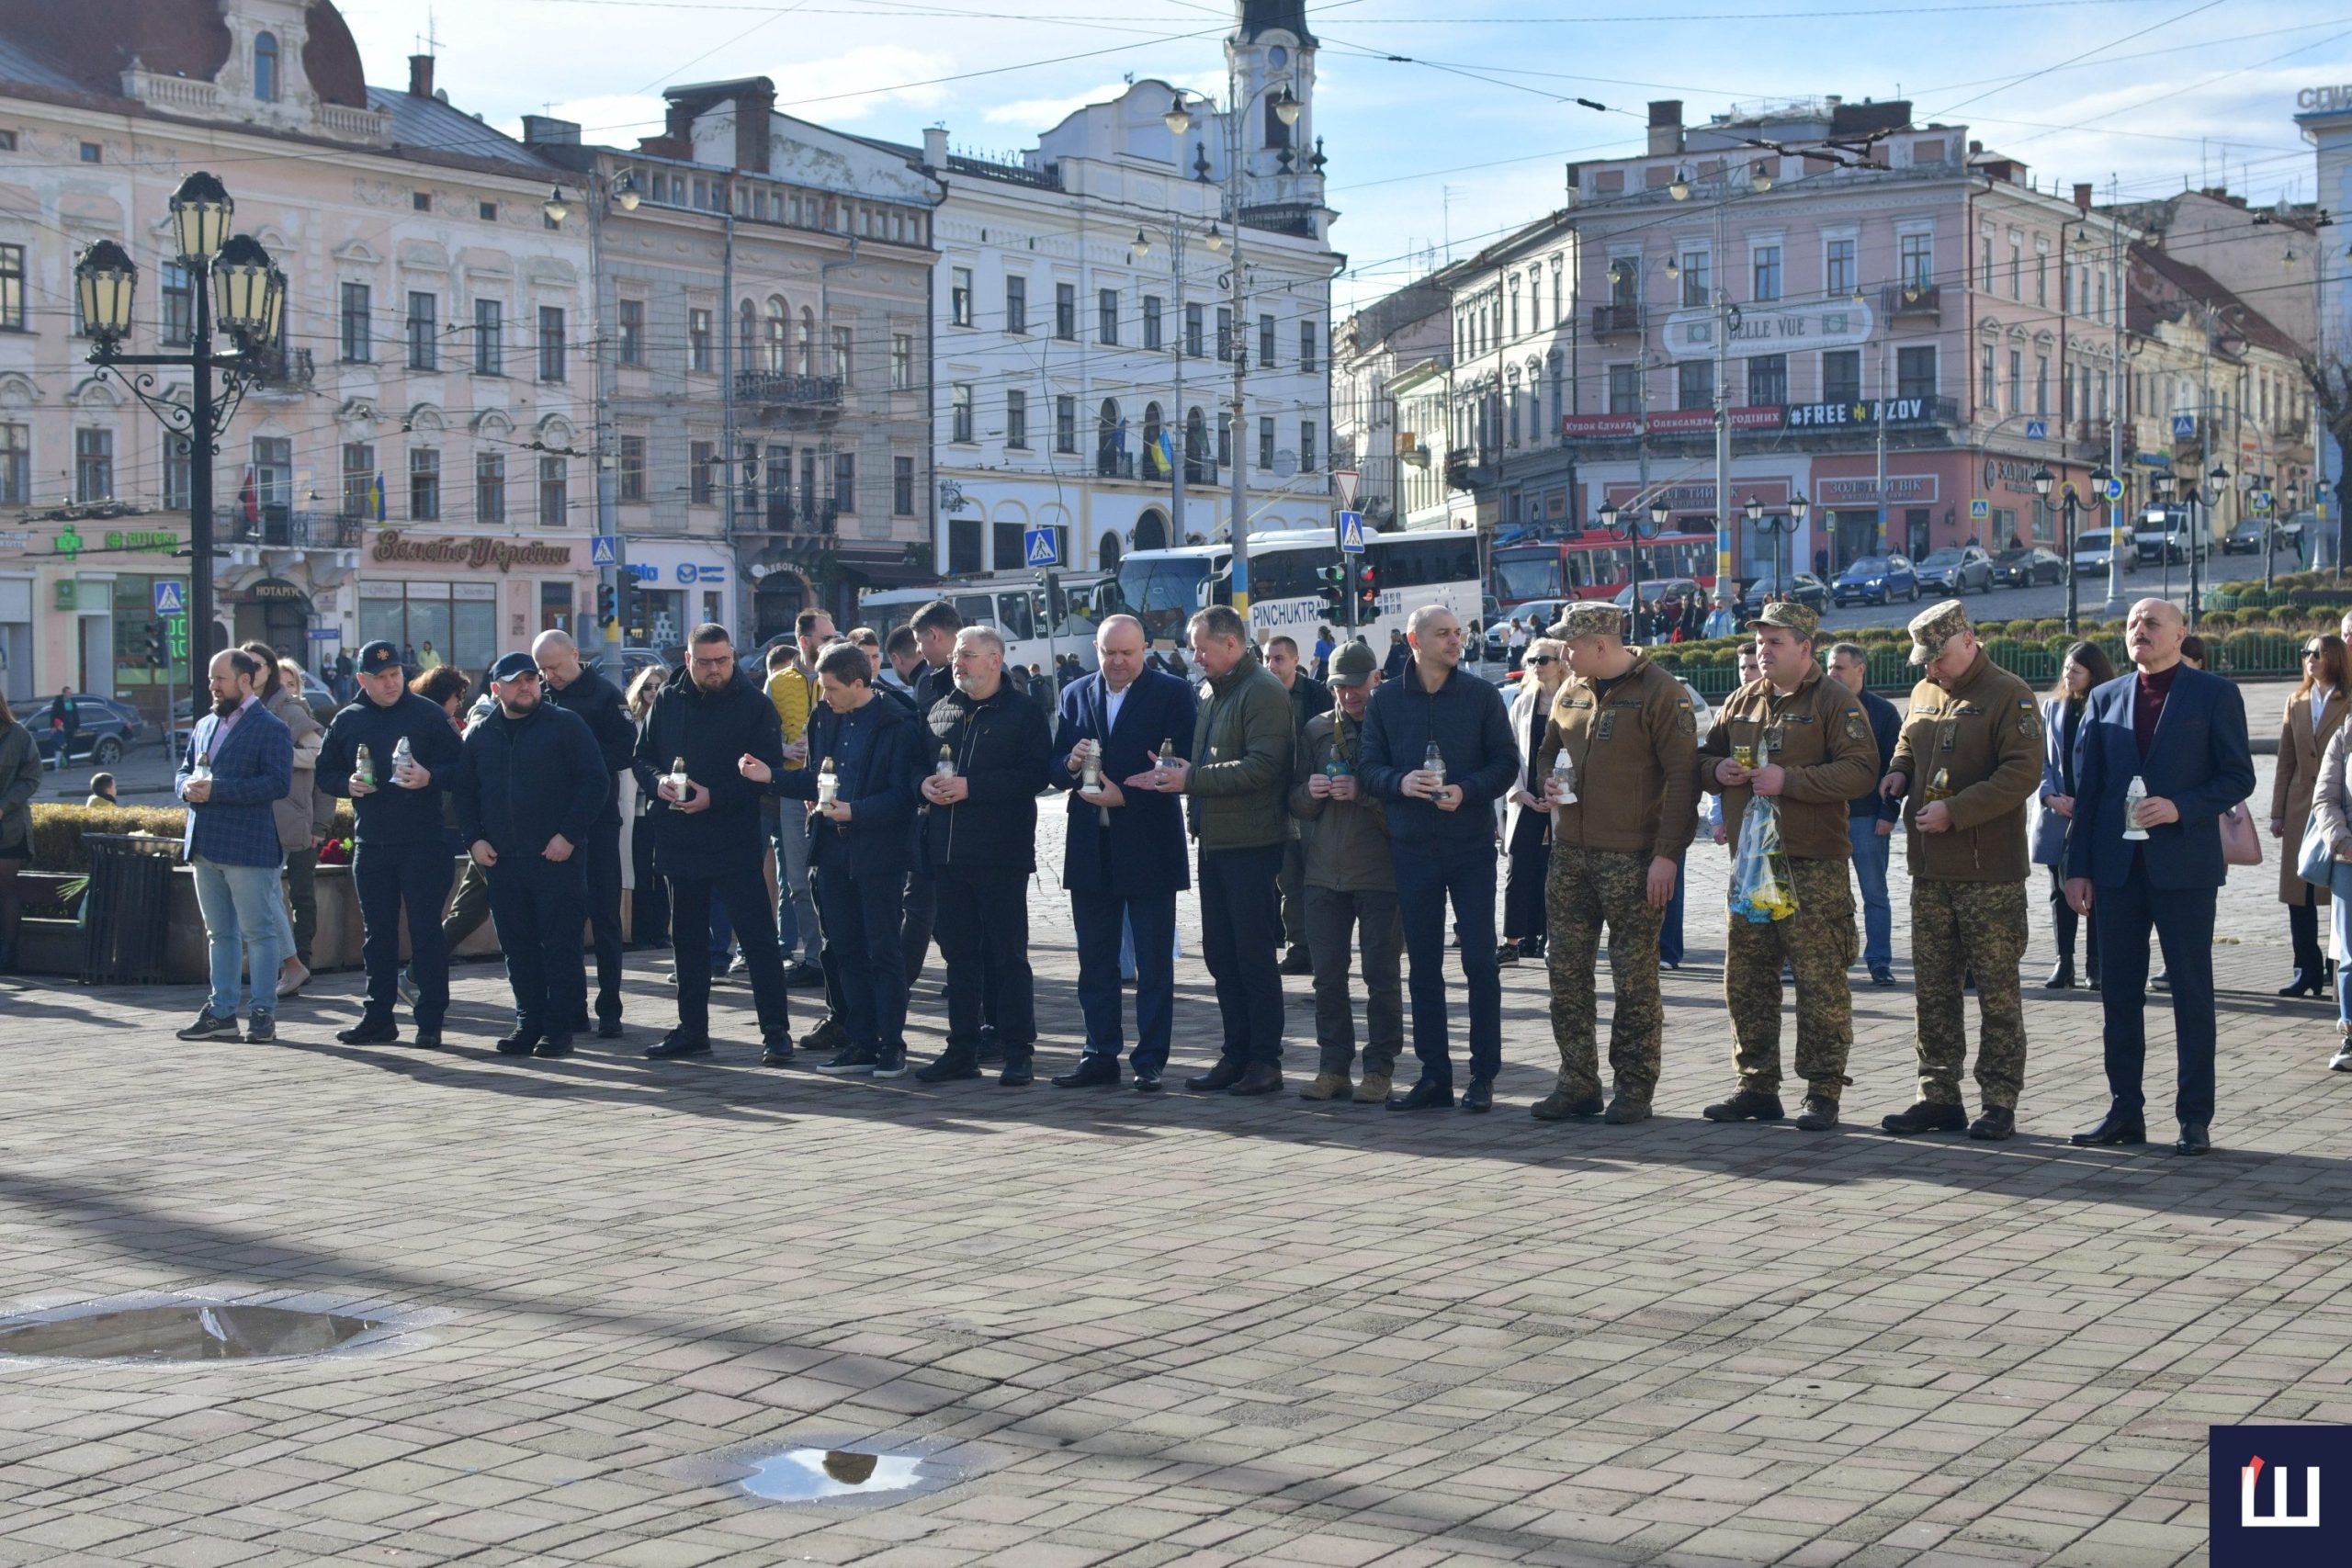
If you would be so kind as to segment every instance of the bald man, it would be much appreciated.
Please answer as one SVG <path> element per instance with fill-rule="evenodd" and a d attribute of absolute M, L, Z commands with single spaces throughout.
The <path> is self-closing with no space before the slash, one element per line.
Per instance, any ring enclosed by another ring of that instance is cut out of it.
<path fill-rule="evenodd" d="M 586 882 L 587 906 L 597 966 L 594 1032 L 601 1039 L 622 1036 L 623 943 L 620 913 L 622 881 L 620 852 L 619 775 L 630 767 L 638 734 L 616 688 L 583 664 L 575 640 L 562 630 L 548 630 L 537 638 L 529 651 L 541 677 L 545 702 L 578 716 L 588 727 L 609 774 L 607 797 L 585 842 L 579 846 Z M 587 1033 L 591 1022 L 585 1016 L 566 1021 L 574 1033 Z"/>

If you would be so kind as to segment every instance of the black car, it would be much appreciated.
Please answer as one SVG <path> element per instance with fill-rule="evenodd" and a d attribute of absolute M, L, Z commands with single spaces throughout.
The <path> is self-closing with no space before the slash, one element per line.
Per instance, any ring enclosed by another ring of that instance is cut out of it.
<path fill-rule="evenodd" d="M 1993 558 L 1993 581 L 2003 586 L 2024 587 L 2064 582 L 2066 566 L 2061 557 L 2049 550 L 2035 546 L 2003 550 Z"/>
<path fill-rule="evenodd" d="M 119 761 L 128 748 L 139 739 L 141 726 L 138 712 L 129 705 L 86 694 L 73 694 L 76 713 L 76 728 L 67 762 L 86 761 L 97 767 L 109 767 Z M 40 757 L 46 761 L 55 761 L 61 731 L 51 727 L 51 703 L 37 702 L 20 715 L 20 719 L 33 734 Z"/>
<path fill-rule="evenodd" d="M 2282 547 L 2282 532 L 2266 518 L 2256 517 L 2242 520 L 2222 539 L 2220 547 L 2222 554 L 2243 553 L 2260 555 L 2267 539 L 2273 550 Z"/>
<path fill-rule="evenodd" d="M 1756 614 L 1765 603 L 1776 599 L 1790 599 L 1818 614 L 1826 614 L 1831 606 L 1831 591 L 1814 574 L 1803 572 L 1792 573 L 1785 581 L 1775 578 L 1758 579 L 1743 584 L 1735 605 L 1736 613 L 1744 619 Z"/>

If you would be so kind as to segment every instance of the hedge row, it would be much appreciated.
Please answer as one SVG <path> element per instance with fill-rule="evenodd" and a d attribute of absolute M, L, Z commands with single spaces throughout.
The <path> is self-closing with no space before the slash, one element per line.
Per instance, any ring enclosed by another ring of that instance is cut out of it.
<path fill-rule="evenodd" d="M 82 842 L 84 833 L 114 834 L 147 833 L 179 842 L 185 835 L 185 807 L 137 806 L 91 808 L 69 804 L 35 803 L 31 808 L 31 869 L 46 872 L 78 873 L 88 870 L 88 859 Z M 329 836 L 347 839 L 354 829 L 348 802 L 338 802 Z"/>

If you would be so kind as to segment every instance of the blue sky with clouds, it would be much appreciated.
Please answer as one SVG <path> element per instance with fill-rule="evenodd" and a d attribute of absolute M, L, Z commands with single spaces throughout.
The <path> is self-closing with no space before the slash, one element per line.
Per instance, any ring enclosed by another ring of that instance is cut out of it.
<path fill-rule="evenodd" d="M 1340 307 L 1377 298 L 1452 254 L 1559 205 L 1564 162 L 1640 151 L 1647 99 L 1679 96 L 1691 122 L 1732 106 L 1840 94 L 1850 99 L 1908 96 L 1921 118 L 1969 124 L 1975 137 L 2026 161 L 2041 182 L 2119 181 L 2126 197 L 2223 182 L 2261 200 L 2312 196 L 2313 161 L 2290 118 L 2300 87 L 2352 82 L 2352 12 L 2340 4 L 2247 0 L 1309 0 L 1309 23 L 1320 39 L 1316 127 L 1326 141 L 1336 244 L 1352 263 L 1334 291 Z M 755 73 L 773 77 L 788 113 L 912 142 L 925 125 L 946 123 L 956 145 L 1011 152 L 1079 105 L 1119 91 L 1126 75 L 1159 76 L 1220 94 L 1232 0 L 479 0 L 432 7 L 441 83 L 458 104 L 511 130 L 527 111 L 581 119 L 594 139 L 625 145 L 658 128 L 663 85 Z M 344 0 L 373 83 L 399 84 L 428 16 L 415 0 Z"/>

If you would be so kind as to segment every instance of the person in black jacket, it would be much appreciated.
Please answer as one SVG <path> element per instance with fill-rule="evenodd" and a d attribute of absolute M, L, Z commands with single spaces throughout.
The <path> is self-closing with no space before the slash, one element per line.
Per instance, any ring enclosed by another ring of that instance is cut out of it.
<path fill-rule="evenodd" d="M 711 900 L 718 898 L 742 948 L 768 1062 L 790 1059 L 788 1003 L 775 923 L 763 871 L 765 841 L 758 810 L 763 789 L 741 776 L 739 762 L 747 756 L 775 770 L 783 764 L 781 726 L 775 708 L 763 689 L 740 671 L 728 630 L 706 622 L 691 634 L 686 667 L 670 677 L 656 698 L 637 747 L 635 771 L 641 790 L 659 803 L 644 820 L 655 833 L 655 865 L 671 882 L 672 935 L 679 1010 L 679 1025 L 645 1055 L 659 1060 L 708 1054 Z M 673 782 L 673 766 L 682 759 L 688 778 L 683 794 Z"/>
<path fill-rule="evenodd" d="M 926 719 L 934 705 L 956 689 L 951 666 L 956 639 L 964 626 L 958 610 L 946 599 L 936 599 L 920 607 L 910 621 L 924 660 L 909 680 L 917 717 Z M 909 877 L 902 924 L 902 961 L 907 984 L 911 987 L 922 975 L 933 939 L 936 914 L 935 890 L 931 874 L 919 854 Z"/>
<path fill-rule="evenodd" d="M 493 919 L 515 1002 L 516 1028 L 495 1043 L 499 1053 L 560 1058 L 571 1055 L 574 1021 L 585 1014 L 585 974 L 581 937 L 588 889 L 583 847 L 603 821 L 613 786 L 587 722 L 544 698 L 540 675 L 529 654 L 509 653 L 490 672 L 497 707 L 466 736 L 454 789 L 460 836 L 486 874 Z"/>
<path fill-rule="evenodd" d="M 356 826 L 352 876 L 362 911 L 367 991 L 361 1021 L 336 1035 L 345 1044 L 399 1043 L 394 1013 L 401 980 L 400 948 L 403 905 L 409 916 L 415 1046 L 437 1048 L 448 1002 L 448 962 L 440 922 L 453 876 L 446 838 L 442 806 L 460 761 L 459 741 L 441 706 L 407 690 L 399 650 L 380 639 L 361 649 L 357 668 L 358 696 L 332 719 L 313 773 L 317 788 L 331 795 L 353 799 Z M 368 748 L 373 783 L 356 777 L 358 747 Z M 395 753 L 405 739 L 413 758 L 408 770 L 395 771 Z"/>
<path fill-rule="evenodd" d="M 809 718 L 808 768 L 777 773 L 749 756 L 738 763 L 742 776 L 788 801 L 813 803 L 804 816 L 822 921 L 830 994 L 848 1042 L 820 1071 L 897 1077 L 905 1072 L 907 989 L 900 941 L 904 886 L 911 862 L 910 828 L 915 816 L 920 725 L 904 704 L 881 694 L 866 651 L 848 642 L 833 642 L 818 657 L 817 671 L 823 700 Z M 802 817 L 803 808 L 786 805 L 787 821 Z"/>
<path fill-rule="evenodd" d="M 587 724 L 602 755 L 610 788 L 606 803 L 588 840 L 581 845 L 589 916 L 596 960 L 595 1032 L 599 1038 L 619 1038 L 622 1033 L 623 940 L 620 915 L 622 891 L 618 775 L 630 767 L 638 735 L 615 686 L 583 665 L 575 641 L 562 630 L 548 630 L 536 638 L 530 653 L 541 675 L 544 700 L 581 717 Z M 585 1014 L 571 1021 L 576 1032 L 586 1032 L 590 1022 Z"/>
<path fill-rule="evenodd" d="M 926 1083 L 979 1077 L 978 1039 L 986 1000 L 993 998 L 998 1043 L 1004 1055 L 1000 1084 L 1014 1088 L 1031 1083 L 1035 1027 L 1033 980 L 1027 954 L 1027 884 L 1035 863 L 1036 797 L 1047 785 L 1052 739 L 1044 708 L 1015 692 L 1004 678 L 1002 637 L 990 627 L 970 626 L 957 634 L 952 657 L 956 689 L 929 709 L 923 742 L 932 771 L 922 779 L 924 856 L 937 891 L 937 934 L 947 971 L 948 1032 L 944 1052 L 916 1075 Z"/>

